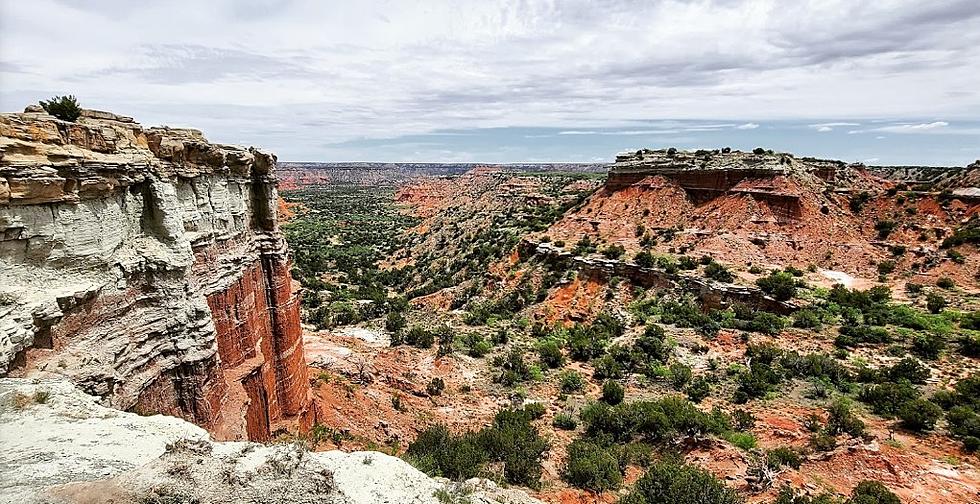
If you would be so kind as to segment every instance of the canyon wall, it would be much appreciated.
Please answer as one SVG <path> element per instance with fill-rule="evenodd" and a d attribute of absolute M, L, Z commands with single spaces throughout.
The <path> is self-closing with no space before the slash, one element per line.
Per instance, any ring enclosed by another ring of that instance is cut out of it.
<path fill-rule="evenodd" d="M 209 143 L 198 130 L 144 127 L 126 117 L 86 109 L 77 123 L 59 121 L 35 106 L 20 114 L 0 114 L 0 374 L 15 377 L 63 375 L 110 407 L 142 413 L 164 413 L 193 421 L 220 439 L 268 440 L 279 427 L 310 424 L 313 411 L 303 355 L 298 298 L 292 284 L 288 252 L 276 220 L 275 156 L 258 150 Z"/>

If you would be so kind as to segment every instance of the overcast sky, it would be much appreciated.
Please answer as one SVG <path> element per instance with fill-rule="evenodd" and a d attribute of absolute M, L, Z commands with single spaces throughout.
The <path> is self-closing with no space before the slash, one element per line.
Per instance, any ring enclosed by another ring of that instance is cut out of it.
<path fill-rule="evenodd" d="M 11 112 L 54 94 L 74 93 L 85 106 L 130 115 L 146 125 L 192 126 L 203 130 L 210 140 L 261 146 L 276 152 L 281 160 L 486 161 L 607 161 L 619 150 L 661 146 L 767 148 L 874 163 L 965 164 L 980 157 L 980 0 L 748 0 L 444 1 L 195 0 L 165 1 L 107 0 L 0 0 L 0 109 Z"/>

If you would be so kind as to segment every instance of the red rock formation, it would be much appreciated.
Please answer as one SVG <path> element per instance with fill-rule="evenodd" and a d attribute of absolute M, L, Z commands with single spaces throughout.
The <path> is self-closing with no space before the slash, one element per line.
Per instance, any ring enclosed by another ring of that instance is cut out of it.
<path fill-rule="evenodd" d="M 31 108 L 25 114 L 0 114 L 0 371 L 15 376 L 64 375 L 116 408 L 184 417 L 206 428 L 218 439 L 269 440 L 277 429 L 312 423 L 311 396 L 303 356 L 298 297 L 292 283 L 288 253 L 276 219 L 278 202 L 274 174 L 275 157 L 256 150 L 211 144 L 196 130 L 145 129 L 128 118 L 88 110 L 77 123 L 66 123 Z"/>

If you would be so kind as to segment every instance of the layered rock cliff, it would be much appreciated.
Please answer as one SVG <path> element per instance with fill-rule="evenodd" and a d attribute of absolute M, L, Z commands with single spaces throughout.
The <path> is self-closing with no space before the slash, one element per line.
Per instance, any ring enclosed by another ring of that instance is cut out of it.
<path fill-rule="evenodd" d="M 276 219 L 275 156 L 258 150 L 209 143 L 198 130 L 143 127 L 130 118 L 89 110 L 74 124 L 58 120 L 33 106 L 23 113 L 0 114 L 0 373 L 15 377 L 63 375 L 110 407 L 144 413 L 163 413 L 184 418 L 209 430 L 217 439 L 267 440 L 278 427 L 294 420 L 311 421 L 310 395 L 304 362 L 297 295 L 291 284 L 289 256 Z"/>

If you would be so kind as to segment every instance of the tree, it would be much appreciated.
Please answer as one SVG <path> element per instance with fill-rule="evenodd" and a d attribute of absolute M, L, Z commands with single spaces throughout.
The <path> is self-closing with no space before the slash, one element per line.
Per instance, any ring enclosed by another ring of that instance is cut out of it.
<path fill-rule="evenodd" d="M 622 402 L 625 392 L 624 387 L 617 382 L 612 380 L 609 380 L 604 383 L 602 390 L 602 400 L 606 403 L 612 405 L 616 405 Z"/>
<path fill-rule="evenodd" d="M 581 440 L 575 440 L 567 447 L 568 459 L 563 471 L 562 477 L 573 486 L 599 492 L 619 487 L 622 482 L 622 477 L 617 459 L 600 445 L 589 441 Z"/>
<path fill-rule="evenodd" d="M 851 497 L 846 504 L 901 504 L 901 500 L 885 486 L 881 482 L 867 480 L 859 483 L 852 491 Z"/>
<path fill-rule="evenodd" d="M 670 461 L 662 461 L 654 464 L 643 477 L 636 482 L 630 492 L 618 502 L 622 504 L 672 503 L 673 504 L 735 504 L 743 502 L 736 492 L 709 472 L 696 466 Z"/>
<path fill-rule="evenodd" d="M 917 399 L 906 402 L 899 410 L 898 415 L 902 422 L 903 426 L 911 430 L 921 432 L 932 430 L 943 413 L 942 408 L 928 400 L 924 399 Z"/>
<path fill-rule="evenodd" d="M 77 99 L 71 94 L 66 96 L 56 96 L 48 100 L 42 100 L 38 102 L 44 110 L 49 114 L 59 119 L 70 122 L 76 121 L 81 114 L 81 109 L 78 104 Z"/>
<path fill-rule="evenodd" d="M 926 297 L 927 308 L 931 313 L 936 314 L 940 313 L 947 305 L 946 299 L 942 296 L 938 294 L 930 292 Z"/>
<path fill-rule="evenodd" d="M 779 301 L 786 301 L 792 299 L 796 294 L 796 281 L 792 274 L 784 271 L 774 272 L 765 277 L 758 278 L 756 281 L 757 286 L 767 294 L 772 296 Z"/>

